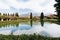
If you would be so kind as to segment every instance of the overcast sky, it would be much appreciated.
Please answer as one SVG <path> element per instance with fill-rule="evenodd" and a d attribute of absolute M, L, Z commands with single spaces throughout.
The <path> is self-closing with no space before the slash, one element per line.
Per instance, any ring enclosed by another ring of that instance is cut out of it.
<path fill-rule="evenodd" d="M 55 9 L 53 5 L 56 3 L 55 0 L 0 0 L 0 12 L 7 12 L 5 13 L 11 12 L 9 13 L 14 12 L 19 12 L 21 14 L 25 14 L 31 12 L 36 13 L 40 14 L 38 13 L 44 12 L 46 14 L 51 14 L 49 13 L 55 14 Z"/>

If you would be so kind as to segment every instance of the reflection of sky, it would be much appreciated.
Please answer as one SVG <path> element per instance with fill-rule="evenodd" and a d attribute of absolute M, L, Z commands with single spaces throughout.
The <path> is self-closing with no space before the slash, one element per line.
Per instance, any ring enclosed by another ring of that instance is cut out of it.
<path fill-rule="evenodd" d="M 27 30 L 31 28 L 31 26 L 29 25 L 21 25 L 23 24 L 16 26 L 10 26 L 12 25 L 5 27 L 7 26 L 0 28 L 0 31 L 7 30 L 13 30 L 11 31 L 19 29 L 20 30 Z"/>
<path fill-rule="evenodd" d="M 33 34 L 34 33 L 39 34 L 44 36 L 55 37 L 60 37 L 60 25 L 59 25 L 52 23 L 45 22 L 43 28 L 40 23 L 35 24 L 34 23 L 32 27 L 29 25 L 26 24 L 22 25 L 24 24 L 19 24 L 18 27 L 12 26 L 0 28 L 0 34 L 7 35 L 11 34 L 12 31 L 13 33 L 13 35 L 17 35 L 26 34 Z"/>

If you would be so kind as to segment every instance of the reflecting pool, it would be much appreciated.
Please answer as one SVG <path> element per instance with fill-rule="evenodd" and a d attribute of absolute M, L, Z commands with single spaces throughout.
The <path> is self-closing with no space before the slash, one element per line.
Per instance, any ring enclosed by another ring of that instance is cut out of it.
<path fill-rule="evenodd" d="M 10 25 L 7 25 L 0 27 L 0 34 L 5 35 L 12 35 L 10 34 L 15 35 L 28 34 L 26 35 L 34 34 L 35 33 L 43 36 L 54 37 L 60 37 L 60 25 L 59 25 L 55 23 L 48 22 L 44 22 L 42 19 L 41 22 L 34 22 L 31 20 L 30 22 L 24 23 L 24 22 L 16 24 L 12 25 L 14 24 Z"/>

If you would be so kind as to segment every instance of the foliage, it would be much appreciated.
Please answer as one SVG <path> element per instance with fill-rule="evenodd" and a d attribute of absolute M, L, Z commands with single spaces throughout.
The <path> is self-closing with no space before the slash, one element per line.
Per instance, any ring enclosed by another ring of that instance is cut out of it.
<path fill-rule="evenodd" d="M 60 18 L 60 0 L 55 0 L 57 3 L 53 6 L 56 7 L 56 11 L 59 18 Z"/>
<path fill-rule="evenodd" d="M 42 11 L 40 18 L 43 19 L 44 17 L 44 15 Z"/>
<path fill-rule="evenodd" d="M 22 34 L 24 35 L 0 35 L 0 40 L 60 40 L 60 38 L 56 38 L 44 37 L 39 35 L 33 34 L 35 35 L 28 35 Z"/>
<path fill-rule="evenodd" d="M 6 16 L 8 15 L 3 13 L 4 16 Z"/>
<path fill-rule="evenodd" d="M 0 14 L 1 16 L 1 12 Z"/>
<path fill-rule="evenodd" d="M 32 13 L 30 13 L 30 19 L 32 19 Z"/>
<path fill-rule="evenodd" d="M 58 19 L 57 19 L 60 25 L 60 0 L 55 0 L 57 3 L 53 6 L 56 7 L 56 11 L 57 13 Z"/>
<path fill-rule="evenodd" d="M 16 14 L 14 15 L 18 17 L 19 16 L 18 13 L 14 13 Z"/>
<path fill-rule="evenodd" d="M 13 14 L 8 14 L 8 16 L 11 15 L 9 16 L 14 16 L 14 12 Z"/>

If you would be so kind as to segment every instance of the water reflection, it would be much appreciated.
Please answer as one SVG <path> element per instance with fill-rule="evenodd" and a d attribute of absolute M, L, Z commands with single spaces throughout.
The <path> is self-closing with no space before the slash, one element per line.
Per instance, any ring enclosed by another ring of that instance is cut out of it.
<path fill-rule="evenodd" d="M 16 27 L 20 24 L 18 23 L 12 23 L 8 24 L 7 22 L 7 24 L 3 23 L 4 24 L 0 24 L 0 29 L 2 27 L 11 26 L 9 25 L 16 26 Z"/>
<path fill-rule="evenodd" d="M 33 23 L 32 19 L 31 21 L 30 19 L 30 25 L 32 28 Z"/>
<path fill-rule="evenodd" d="M 35 34 L 33 33 L 39 34 L 45 36 L 58 37 L 60 37 L 60 25 L 58 25 L 53 23 L 45 22 L 44 24 L 44 20 L 41 20 L 41 22 L 32 22 L 32 20 L 30 20 L 30 26 L 28 22 L 27 24 L 25 23 L 20 23 L 13 25 L 14 24 L 10 25 L 7 25 L 0 28 L 0 34 L 7 35 L 11 35 L 11 34 L 15 35 L 28 34 Z M 43 26 L 43 27 L 42 28 L 42 26 Z"/>
<path fill-rule="evenodd" d="M 44 27 L 44 20 L 42 18 L 40 22 L 42 27 L 43 25 Z"/>
<path fill-rule="evenodd" d="M 17 23 L 16 26 L 17 28 L 19 25 L 19 23 Z"/>
<path fill-rule="evenodd" d="M 60 18 L 56 19 L 58 20 L 58 24 L 60 25 Z"/>

